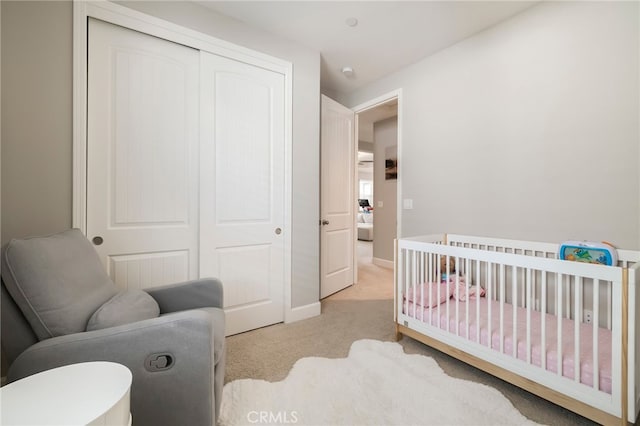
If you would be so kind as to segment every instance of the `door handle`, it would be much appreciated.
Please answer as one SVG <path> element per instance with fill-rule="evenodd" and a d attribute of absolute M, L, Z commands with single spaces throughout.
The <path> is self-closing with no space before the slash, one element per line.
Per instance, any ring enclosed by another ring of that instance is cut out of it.
<path fill-rule="evenodd" d="M 102 244 L 103 242 L 103 238 L 99 236 L 96 236 L 92 238 L 92 240 L 93 244 L 97 246 Z"/>
<path fill-rule="evenodd" d="M 280 235 L 282 231 L 283 230 L 279 227 L 275 229 L 275 231 L 276 235 Z"/>
<path fill-rule="evenodd" d="M 327 220 L 322 220 L 321 223 L 321 225 L 329 225 L 330 222 Z"/>

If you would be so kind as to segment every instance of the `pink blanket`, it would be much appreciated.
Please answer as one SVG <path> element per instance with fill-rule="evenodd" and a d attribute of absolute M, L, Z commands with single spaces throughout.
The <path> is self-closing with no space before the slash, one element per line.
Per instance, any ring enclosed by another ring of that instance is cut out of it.
<path fill-rule="evenodd" d="M 417 318 L 440 328 L 456 333 L 456 303 L 458 307 L 458 335 L 477 342 L 476 299 L 471 297 L 468 302 L 460 301 L 450 298 L 440 305 L 440 321 L 437 307 L 429 307 L 421 308 L 418 303 Z M 517 325 L 514 339 L 513 316 L 513 305 L 504 304 L 504 335 L 503 352 L 508 355 L 513 355 L 514 341 L 517 341 L 517 358 L 526 361 L 527 357 L 526 324 L 527 320 L 527 309 L 516 307 Z M 480 298 L 479 308 L 480 344 L 489 346 L 488 313 L 491 306 L 491 348 L 500 351 L 500 304 L 496 301 Z M 592 324 L 580 323 L 579 329 L 580 341 L 580 382 L 589 386 L 593 386 L 593 331 Z M 611 393 L 611 331 L 598 327 L 599 390 Z M 575 367 L 574 362 L 574 321 L 562 318 L 561 322 L 562 334 L 562 375 L 574 380 Z M 557 316 L 545 313 L 546 343 L 546 370 L 556 373 L 558 372 Z M 541 367 L 542 351 L 541 338 L 542 322 L 542 313 L 531 311 L 531 364 Z M 411 299 L 408 304 L 408 315 L 414 317 L 417 313 Z M 465 327 L 467 303 L 469 308 L 469 320 L 468 329 Z M 407 313 L 406 300 L 403 304 L 403 312 Z M 447 304 L 450 308 L 447 322 Z"/>
<path fill-rule="evenodd" d="M 480 297 L 485 296 L 485 290 L 481 287 L 470 285 L 468 289 L 464 277 L 455 277 L 449 276 L 448 282 L 437 283 L 433 282 L 420 284 L 414 288 L 412 286 L 408 291 L 409 301 L 413 303 L 414 297 L 418 306 L 435 307 L 452 297 L 463 302 L 469 298 L 475 298 L 479 293 Z"/>

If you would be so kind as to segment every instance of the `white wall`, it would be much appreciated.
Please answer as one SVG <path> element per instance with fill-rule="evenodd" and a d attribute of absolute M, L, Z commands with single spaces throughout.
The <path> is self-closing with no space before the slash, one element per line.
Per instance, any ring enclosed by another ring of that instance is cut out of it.
<path fill-rule="evenodd" d="M 366 180 L 373 181 L 373 169 L 371 168 L 359 167 L 358 170 L 358 179 L 361 180 Z"/>
<path fill-rule="evenodd" d="M 358 199 L 367 199 L 372 207 L 374 204 L 374 191 L 375 191 L 373 183 L 374 179 L 373 171 L 373 167 L 368 167 L 358 166 L 358 189 L 356 193 Z M 369 183 L 368 190 L 363 192 L 363 185 L 367 182 Z"/>
<path fill-rule="evenodd" d="M 374 142 L 373 133 L 373 122 L 364 122 L 360 121 L 358 125 L 358 136 L 359 142 Z"/>
<path fill-rule="evenodd" d="M 397 180 L 385 180 L 385 171 L 386 149 L 392 147 L 397 147 L 397 116 L 374 123 L 374 196 L 375 200 L 374 213 L 374 231 L 373 258 L 378 259 L 393 261 L 394 257 L 394 240 L 396 236 L 397 201 Z M 383 201 L 383 207 L 379 207 L 379 201 Z"/>
<path fill-rule="evenodd" d="M 401 166 L 401 197 L 413 199 L 414 210 L 402 210 L 402 236 L 439 232 L 451 232 L 534 240 L 561 241 L 568 239 L 607 240 L 623 248 L 640 249 L 639 48 L 639 12 L 637 2 L 551 2 L 540 4 L 511 19 L 400 71 L 348 96 L 346 104 L 354 106 L 398 88 L 403 88 L 403 116 Z"/>

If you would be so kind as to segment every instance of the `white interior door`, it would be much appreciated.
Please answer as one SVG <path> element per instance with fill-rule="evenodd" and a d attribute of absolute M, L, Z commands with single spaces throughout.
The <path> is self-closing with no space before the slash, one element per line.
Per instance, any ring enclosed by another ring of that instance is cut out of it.
<path fill-rule="evenodd" d="M 284 321 L 284 233 L 291 231 L 284 228 L 284 178 L 285 152 L 284 75 L 253 65 L 202 52 L 201 57 L 201 207 L 200 272 L 202 276 L 217 276 L 223 283 L 228 335 Z"/>
<path fill-rule="evenodd" d="M 122 288 L 146 288 L 198 277 L 198 87 L 199 53 L 194 49 L 101 21 L 90 19 L 88 47 L 87 175 L 87 236 L 94 241 L 95 247 L 112 279 Z"/>
<path fill-rule="evenodd" d="M 354 112 L 325 96 L 322 96 L 321 117 L 321 254 L 321 286 L 320 297 L 323 298 L 354 284 L 354 254 L 355 214 L 354 178 L 355 172 L 355 117 Z"/>

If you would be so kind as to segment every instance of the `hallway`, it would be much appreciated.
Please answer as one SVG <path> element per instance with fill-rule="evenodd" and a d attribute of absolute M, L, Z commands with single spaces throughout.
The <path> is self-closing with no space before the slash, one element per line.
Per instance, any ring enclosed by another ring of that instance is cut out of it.
<path fill-rule="evenodd" d="M 372 262 L 373 250 L 373 242 L 369 241 L 358 241 L 357 245 L 358 281 L 354 284 L 344 290 L 330 296 L 328 299 L 333 300 L 378 300 L 393 299 L 393 270 L 374 265 Z"/>

